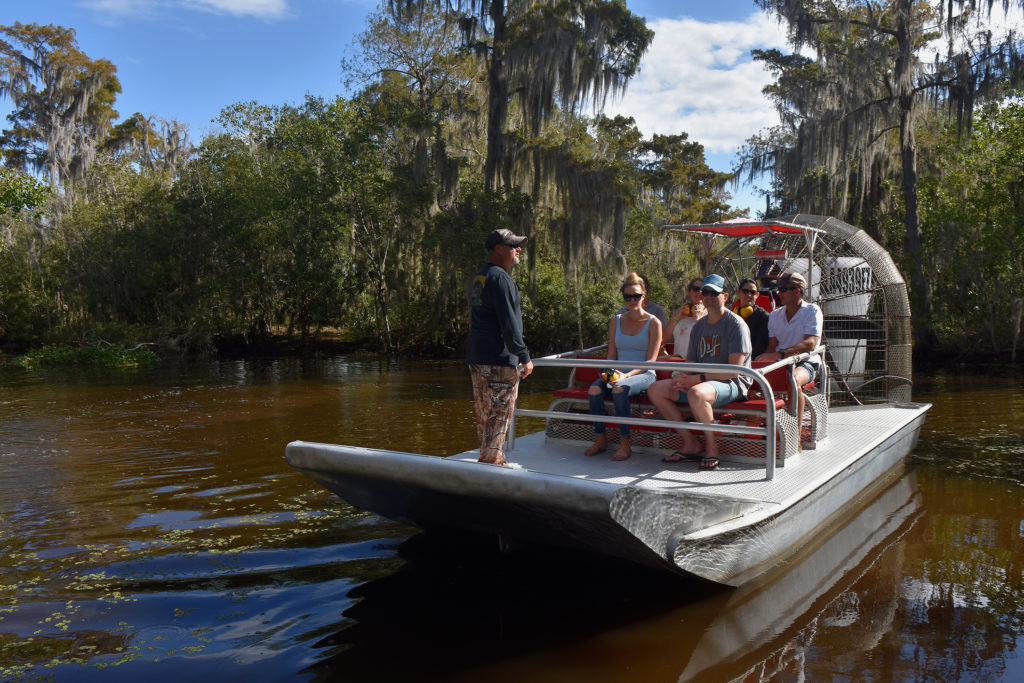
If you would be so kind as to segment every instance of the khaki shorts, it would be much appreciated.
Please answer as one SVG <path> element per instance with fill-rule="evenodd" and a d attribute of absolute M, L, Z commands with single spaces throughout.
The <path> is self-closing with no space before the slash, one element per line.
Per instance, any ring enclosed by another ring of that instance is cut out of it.
<path fill-rule="evenodd" d="M 519 385 L 519 369 L 513 366 L 477 365 L 468 365 L 471 376 L 478 437 L 480 448 L 479 461 L 498 464 L 505 464 L 504 443 L 509 423 L 513 413 Z"/>

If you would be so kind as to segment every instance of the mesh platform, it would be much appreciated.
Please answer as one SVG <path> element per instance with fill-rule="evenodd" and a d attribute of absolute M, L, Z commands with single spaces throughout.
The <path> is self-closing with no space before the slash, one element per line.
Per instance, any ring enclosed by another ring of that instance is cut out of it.
<path fill-rule="evenodd" d="M 729 435 L 718 433 L 717 438 L 721 459 L 739 462 L 764 463 L 766 450 L 764 437 Z M 593 423 L 568 418 L 551 418 L 546 421 L 545 436 L 552 441 L 585 447 L 594 441 Z M 672 452 L 682 447 L 681 437 L 673 430 L 667 427 L 642 427 L 634 426 L 630 429 L 633 448 L 644 447 Z M 793 456 L 799 451 L 796 420 L 784 411 L 776 411 L 776 463 L 784 466 L 786 458 Z M 571 414 L 589 414 L 589 406 L 586 402 L 573 399 L 560 399 L 553 402 L 547 410 Z M 752 426 L 764 426 L 760 411 L 733 410 L 728 418 L 719 421 L 726 424 L 748 424 Z M 610 415 L 606 426 L 606 436 L 612 449 L 616 447 L 620 438 L 619 427 L 615 424 L 611 404 L 606 404 L 606 414 Z M 662 420 L 660 413 L 649 405 L 633 404 L 631 417 Z M 703 442 L 703 434 L 697 430 L 698 441 Z"/>

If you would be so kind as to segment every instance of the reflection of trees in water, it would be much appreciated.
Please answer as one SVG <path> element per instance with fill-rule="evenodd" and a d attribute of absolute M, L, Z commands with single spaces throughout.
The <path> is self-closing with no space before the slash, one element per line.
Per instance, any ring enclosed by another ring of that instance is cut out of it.
<path fill-rule="evenodd" d="M 903 569 L 906 541 L 900 540 L 887 548 L 870 567 L 853 582 L 851 586 L 834 597 L 793 636 L 763 660 L 732 681 L 747 683 L 775 681 L 829 680 L 837 676 L 846 676 L 851 680 L 858 680 L 864 664 L 864 653 L 874 651 L 892 629 L 899 602 L 900 579 Z"/>
<path fill-rule="evenodd" d="M 1024 629 L 1024 550 L 1020 541 L 1020 520 L 1024 518 L 1024 502 L 1016 491 L 994 496 L 991 482 L 939 475 L 919 467 L 917 474 L 927 497 L 925 523 L 913 535 L 887 548 L 873 566 L 833 599 L 795 635 L 733 681 L 848 680 L 936 680 L 955 681 L 1000 680 L 1009 677 L 1008 658 L 1012 658 Z"/>
<path fill-rule="evenodd" d="M 905 580 L 902 589 L 902 602 L 905 615 L 902 629 L 915 664 L 945 680 L 995 680 L 1005 675 L 1008 652 L 1013 652 L 1024 629 L 1024 550 L 1020 541 L 1020 531 L 1024 510 L 1019 493 L 995 498 L 988 482 L 959 479 L 939 481 L 942 513 L 931 516 L 927 542 L 930 548 L 940 548 L 942 552 L 919 558 L 913 577 Z"/>

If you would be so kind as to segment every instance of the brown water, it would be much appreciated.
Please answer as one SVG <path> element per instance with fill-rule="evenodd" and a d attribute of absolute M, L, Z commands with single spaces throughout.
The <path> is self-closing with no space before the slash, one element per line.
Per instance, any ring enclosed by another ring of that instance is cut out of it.
<path fill-rule="evenodd" d="M 737 591 L 712 589 L 597 557 L 533 547 L 505 556 L 483 541 L 432 537 L 353 509 L 286 466 L 284 445 L 296 437 L 448 455 L 474 447 L 468 376 L 460 365 L 332 358 L 327 360 L 228 361 L 113 374 L 26 373 L 4 368 L 0 379 L 0 680 L 393 680 L 603 681 L 748 680 L 1024 680 L 1024 391 L 1020 378 L 946 374 L 919 379 L 914 398 L 934 403 L 908 473 L 845 525 L 767 581 Z M 527 404 L 541 408 L 565 371 L 548 370 L 527 381 Z"/>

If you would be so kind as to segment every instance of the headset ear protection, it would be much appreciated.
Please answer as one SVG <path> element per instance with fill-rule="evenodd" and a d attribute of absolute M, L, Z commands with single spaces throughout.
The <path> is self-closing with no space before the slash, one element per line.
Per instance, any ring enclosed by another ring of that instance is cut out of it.
<path fill-rule="evenodd" d="M 734 305 L 732 310 L 739 315 L 745 319 L 746 318 L 753 314 L 754 310 L 751 306 L 743 306 L 741 307 L 739 302 L 737 301 Z"/>

